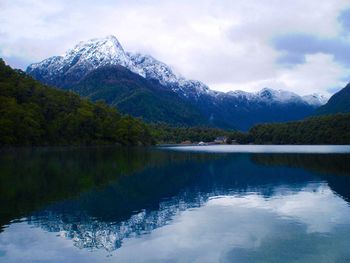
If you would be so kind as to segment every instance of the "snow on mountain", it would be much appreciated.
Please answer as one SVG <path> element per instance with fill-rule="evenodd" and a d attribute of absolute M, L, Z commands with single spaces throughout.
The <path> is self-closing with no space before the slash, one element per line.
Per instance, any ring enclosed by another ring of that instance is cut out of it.
<path fill-rule="evenodd" d="M 265 88 L 258 92 L 252 93 L 241 91 L 232 91 L 225 93 L 211 90 L 208 86 L 199 81 L 193 80 L 188 80 L 181 76 L 174 73 L 172 69 L 167 65 L 151 56 L 138 53 L 125 52 L 116 37 L 112 36 L 108 36 L 104 38 L 93 39 L 77 44 L 73 49 L 68 51 L 64 56 L 56 56 L 46 59 L 41 62 L 32 64 L 27 68 L 27 72 L 34 77 L 47 83 L 57 85 L 56 77 L 64 75 L 67 76 L 68 81 L 77 81 L 93 70 L 100 67 L 111 65 L 120 65 L 139 75 L 148 79 L 156 80 L 162 85 L 171 89 L 183 98 L 198 100 L 200 97 L 205 96 L 212 100 L 227 98 L 234 98 L 238 100 L 245 100 L 250 102 L 279 103 L 305 103 L 315 107 L 325 104 L 328 100 L 324 96 L 316 94 L 308 95 L 302 97 L 292 92 L 281 90 L 274 90 L 269 88 Z"/>
<path fill-rule="evenodd" d="M 135 65 L 137 67 L 145 72 L 145 77 L 149 79 L 157 80 L 161 84 L 169 87 L 174 91 L 186 98 L 198 98 L 199 95 L 204 94 L 212 94 L 216 93 L 203 83 L 199 81 L 193 80 L 188 80 L 181 76 L 175 74 L 169 66 L 162 62 L 157 60 L 151 56 L 138 53 L 131 53 L 127 52 L 128 55 Z"/>
<path fill-rule="evenodd" d="M 268 103 L 269 102 L 288 103 L 305 103 L 301 97 L 295 93 L 283 90 L 275 90 L 268 88 L 263 88 L 262 90 L 256 93 L 257 97 L 263 101 Z"/>
<path fill-rule="evenodd" d="M 137 68 L 124 50 L 118 40 L 113 36 L 108 36 L 105 38 L 93 39 L 77 44 L 74 48 L 70 50 L 63 56 L 57 56 L 49 58 L 41 62 L 32 64 L 27 69 L 27 73 L 36 73 L 36 71 L 41 71 L 40 74 L 49 79 L 55 77 L 56 75 L 74 73 L 76 78 L 81 78 L 89 72 L 97 68 L 108 65 L 120 65 L 125 67 L 135 73 L 145 77 L 144 71 L 138 67 Z"/>
<path fill-rule="evenodd" d="M 327 103 L 329 99 L 329 98 L 323 95 L 314 93 L 315 94 L 307 95 L 302 97 L 304 101 L 306 101 L 308 104 L 316 106 L 321 106 Z"/>
<path fill-rule="evenodd" d="M 239 90 L 227 92 L 226 94 L 231 96 L 240 100 L 244 100 L 252 102 L 276 103 L 282 103 L 280 104 L 289 103 L 304 103 L 315 107 L 320 106 L 326 103 L 328 99 L 324 96 L 319 94 L 315 94 L 303 96 L 299 96 L 298 94 L 288 91 L 282 90 L 276 90 L 266 87 L 261 90 L 257 92 L 253 93 L 243 91 Z"/>
<path fill-rule="evenodd" d="M 179 81 L 179 78 L 175 75 L 170 67 L 163 63 L 155 59 L 151 56 L 138 53 L 133 54 L 133 53 L 128 52 L 127 54 L 136 67 L 143 71 L 145 73 L 145 77 L 149 79 L 153 79 L 157 80 L 163 85 L 178 85 Z"/>
<path fill-rule="evenodd" d="M 228 95 L 234 98 L 241 100 L 245 100 L 250 101 L 257 100 L 257 96 L 253 93 L 248 92 L 240 90 L 236 90 L 234 91 L 230 91 L 225 94 Z"/>

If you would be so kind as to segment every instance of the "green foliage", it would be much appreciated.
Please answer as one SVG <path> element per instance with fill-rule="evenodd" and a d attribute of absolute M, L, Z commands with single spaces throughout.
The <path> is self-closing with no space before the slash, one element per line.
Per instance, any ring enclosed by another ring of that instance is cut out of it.
<path fill-rule="evenodd" d="M 107 144 L 116 143 L 124 145 L 149 144 L 153 142 L 149 128 L 141 121 L 129 116 L 123 116 L 114 108 L 108 106 L 104 103 L 100 101 L 93 103 L 85 99 L 81 99 L 78 95 L 45 86 L 18 70 L 14 70 L 9 67 L 0 59 L 0 146 L 13 145 L 17 146 L 22 145 L 63 145 L 72 144 L 76 145 Z"/>
<path fill-rule="evenodd" d="M 171 126 L 167 124 L 161 123 L 151 125 L 152 129 L 153 136 L 158 142 L 163 143 L 180 143 L 184 141 L 199 142 L 201 141 L 206 142 L 210 142 L 214 141 L 216 137 L 223 136 L 228 136 L 231 140 L 236 140 L 242 134 L 236 131 L 224 130 L 216 128 L 202 127 L 196 126 L 198 127 L 177 127 Z"/>
<path fill-rule="evenodd" d="M 274 124 L 265 124 L 254 126 L 249 132 L 248 136 L 250 141 L 256 144 L 350 144 L 350 114 L 337 114 L 335 115 L 329 115 L 310 118 L 302 121 Z"/>

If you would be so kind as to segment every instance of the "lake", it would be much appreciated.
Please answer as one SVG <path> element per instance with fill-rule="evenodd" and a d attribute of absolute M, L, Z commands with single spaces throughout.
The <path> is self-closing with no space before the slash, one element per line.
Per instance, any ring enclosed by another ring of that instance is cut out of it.
<path fill-rule="evenodd" d="M 9 149 L 0 151 L 0 262 L 239 262 L 338 262 L 350 262 L 350 146 L 237 146 L 201 146 L 140 148 L 102 147 L 70 148 Z"/>

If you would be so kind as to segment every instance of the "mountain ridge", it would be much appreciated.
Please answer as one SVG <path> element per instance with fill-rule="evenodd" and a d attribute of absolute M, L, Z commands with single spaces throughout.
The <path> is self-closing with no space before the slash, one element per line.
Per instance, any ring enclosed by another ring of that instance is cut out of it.
<path fill-rule="evenodd" d="M 31 75 L 35 75 L 35 71 L 43 66 L 56 67 L 52 72 L 58 71 L 58 73 L 68 73 L 76 67 L 81 67 L 83 62 L 85 63 L 85 75 L 92 70 L 107 65 L 120 65 L 125 67 L 131 71 L 145 78 L 157 80 L 162 85 L 172 87 L 174 91 L 178 93 L 178 91 L 195 87 L 197 92 L 208 94 L 213 96 L 222 95 L 231 95 L 240 90 L 223 92 L 212 90 L 202 82 L 195 80 L 189 80 L 175 74 L 171 68 L 162 62 L 149 55 L 144 55 L 140 53 L 125 52 L 123 48 L 115 36 L 110 35 L 104 38 L 97 38 L 86 41 L 81 41 L 72 49 L 67 51 L 64 56 L 56 56 L 46 59 L 41 62 L 29 65 L 26 71 Z M 254 94 L 258 96 L 268 90 L 278 94 L 282 92 L 292 94 L 296 97 L 300 97 L 306 103 L 318 106 L 325 103 L 326 98 L 321 95 L 316 94 L 312 94 L 304 96 L 300 96 L 294 93 L 286 91 L 273 89 L 264 87 L 261 91 L 249 94 Z M 319 100 L 306 100 L 305 97 L 319 97 Z M 67 70 L 64 65 L 68 65 L 71 67 Z M 84 77 L 78 74 L 77 77 Z M 50 81 L 50 79 L 45 79 L 45 81 Z M 189 97 L 185 93 L 184 97 Z"/>
<path fill-rule="evenodd" d="M 300 119 L 312 115 L 314 110 L 325 103 L 326 98 L 319 95 L 300 96 L 292 92 L 265 88 L 260 91 L 253 93 L 238 91 L 223 92 L 212 90 L 202 82 L 195 80 L 189 80 L 174 73 L 172 69 L 164 63 L 148 55 L 137 53 L 125 52 L 118 40 L 113 36 L 107 36 L 106 38 L 94 39 L 79 43 L 72 49 L 66 52 L 65 56 L 58 56 L 49 58 L 40 62 L 29 65 L 26 72 L 41 82 L 61 88 L 76 91 L 81 95 L 96 99 L 110 100 L 107 96 L 103 95 L 104 91 L 99 91 L 101 85 L 96 82 L 94 87 L 90 87 L 91 93 L 81 92 L 81 87 L 87 85 L 85 77 L 93 71 L 110 66 L 122 66 L 137 76 L 131 77 L 129 88 L 132 89 L 133 81 L 139 77 L 146 79 L 148 90 L 152 90 L 152 85 L 163 91 L 158 94 L 160 101 L 165 90 L 173 92 L 174 99 L 188 108 L 193 108 L 197 113 L 192 116 L 200 119 L 198 112 L 205 121 L 200 123 L 206 125 L 224 128 L 232 128 L 247 129 L 257 123 L 264 122 L 287 121 Z M 150 110 L 142 101 L 142 96 L 139 102 L 133 100 L 133 107 L 138 107 L 142 104 L 138 116 L 154 121 L 154 117 L 150 117 Z M 159 121 L 167 120 L 172 123 L 171 117 L 165 114 Z M 148 105 L 154 104 L 157 97 L 152 96 Z M 129 114 L 134 114 L 133 108 L 126 107 Z M 184 119 L 175 123 L 189 124 Z M 119 93 L 118 86 L 112 88 L 114 92 Z M 162 107 L 166 111 L 172 111 L 167 106 Z M 101 94 L 99 98 L 93 95 L 97 93 Z M 100 69 L 100 74 L 104 75 Z M 126 106 L 128 101 L 124 101 Z"/>

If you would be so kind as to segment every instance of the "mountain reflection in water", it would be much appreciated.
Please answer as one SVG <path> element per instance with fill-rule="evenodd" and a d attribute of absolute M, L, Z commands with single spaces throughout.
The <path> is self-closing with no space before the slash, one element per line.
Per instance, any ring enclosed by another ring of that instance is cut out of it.
<path fill-rule="evenodd" d="M 87 253 L 94 251 L 91 262 L 104 260 L 106 255 L 127 262 L 183 261 L 224 262 L 274 262 L 283 256 L 286 263 L 295 259 L 290 252 L 290 246 L 305 259 L 323 262 L 348 259 L 350 254 L 346 248 L 350 246 L 349 208 L 350 154 L 286 154 L 200 153 L 176 152 L 156 149 L 124 148 L 100 148 L 68 149 L 58 149 L 18 150 L 1 153 L 1 200 L 4 208 L 0 212 L 3 231 L 0 235 L 0 249 L 8 260 L 12 255 L 13 262 L 20 261 L 21 253 L 13 256 L 8 248 L 19 244 L 11 235 L 20 228 L 24 238 L 37 228 L 49 233 L 56 233 L 54 240 L 66 240 L 86 252 L 79 254 L 80 260 L 87 261 Z M 59 262 L 59 257 L 52 257 L 51 262 Z M 31 250 L 36 249 L 27 244 L 26 249 Z M 56 245 L 54 250 L 59 250 L 61 245 Z M 108 253 L 101 257 L 102 250 Z M 324 259 L 317 258 L 323 253 Z M 54 249 L 48 246 L 47 251 Z"/>

